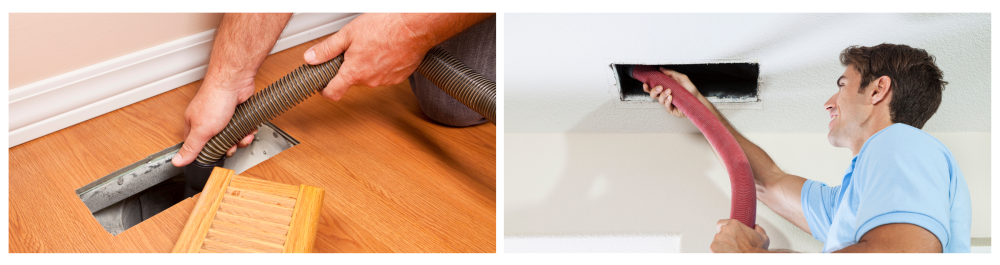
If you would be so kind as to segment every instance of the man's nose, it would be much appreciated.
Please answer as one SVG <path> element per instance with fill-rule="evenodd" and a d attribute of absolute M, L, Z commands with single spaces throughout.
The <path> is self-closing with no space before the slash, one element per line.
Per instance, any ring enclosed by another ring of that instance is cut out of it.
<path fill-rule="evenodd" d="M 827 111 L 832 111 L 835 107 L 836 100 L 837 96 L 837 94 L 835 94 L 826 102 L 825 102 L 824 106 Z"/>

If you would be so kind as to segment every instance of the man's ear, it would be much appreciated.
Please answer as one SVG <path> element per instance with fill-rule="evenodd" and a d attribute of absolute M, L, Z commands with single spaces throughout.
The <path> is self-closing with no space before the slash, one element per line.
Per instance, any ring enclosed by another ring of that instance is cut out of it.
<path fill-rule="evenodd" d="M 888 98 L 888 94 L 892 91 L 891 80 L 888 76 L 881 76 L 873 82 L 876 86 L 870 90 L 871 104 L 874 105 L 879 103 Z"/>

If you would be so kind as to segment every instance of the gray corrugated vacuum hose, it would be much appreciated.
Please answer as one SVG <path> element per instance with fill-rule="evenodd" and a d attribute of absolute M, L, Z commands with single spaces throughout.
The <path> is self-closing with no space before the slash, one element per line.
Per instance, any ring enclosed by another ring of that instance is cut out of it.
<path fill-rule="evenodd" d="M 329 61 L 318 65 L 304 65 L 278 80 L 237 106 L 233 116 L 226 127 L 220 133 L 209 140 L 196 159 L 184 169 L 189 188 L 195 192 L 201 191 L 211 172 L 215 166 L 221 166 L 226 151 L 244 137 L 265 122 L 271 120 L 324 88 L 338 72 L 344 60 L 343 54 Z M 434 46 L 426 55 L 416 70 L 444 91 L 495 124 L 495 108 L 496 86 L 494 82 L 483 77 L 442 49 Z"/>

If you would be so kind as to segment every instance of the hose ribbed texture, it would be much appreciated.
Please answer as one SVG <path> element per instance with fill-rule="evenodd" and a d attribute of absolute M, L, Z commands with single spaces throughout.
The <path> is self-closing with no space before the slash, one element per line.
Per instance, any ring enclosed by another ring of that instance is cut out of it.
<path fill-rule="evenodd" d="M 219 160 L 226 152 L 240 140 L 265 122 L 270 120 L 308 98 L 315 93 L 321 91 L 333 78 L 339 70 L 345 58 L 341 55 L 320 65 L 311 65 L 305 64 L 275 82 L 237 106 L 233 116 L 222 132 L 210 139 L 198 156 L 196 161 L 205 164 L 212 164 Z"/>
<path fill-rule="evenodd" d="M 496 84 L 470 68 L 442 49 L 435 47 L 429 51 L 416 71 L 425 77 L 445 92 L 487 119 L 492 123 L 496 125 L 495 118 Z"/>
<path fill-rule="evenodd" d="M 711 145 L 721 157 L 730 177 L 732 194 L 730 219 L 736 219 L 748 227 L 755 228 L 756 198 L 756 191 L 750 164 L 745 154 L 739 144 L 725 126 L 715 117 L 713 113 L 688 91 L 674 80 L 661 72 L 655 66 L 635 66 L 631 72 L 632 77 L 652 87 L 663 86 L 664 90 L 668 88 L 672 90 L 673 104 L 685 114 L 705 136 Z"/>
<path fill-rule="evenodd" d="M 222 158 L 228 149 L 263 123 L 272 119 L 321 90 L 335 77 L 343 62 L 345 56 L 341 55 L 332 60 L 315 66 L 306 64 L 278 80 L 236 107 L 235 113 L 224 130 L 214 137 L 210 139 L 195 161 L 207 165 L 213 164 Z M 435 47 L 428 52 L 417 71 L 447 93 L 486 118 L 495 124 L 495 101 L 496 89 L 495 82 L 488 80 L 459 61 L 442 49 Z"/>

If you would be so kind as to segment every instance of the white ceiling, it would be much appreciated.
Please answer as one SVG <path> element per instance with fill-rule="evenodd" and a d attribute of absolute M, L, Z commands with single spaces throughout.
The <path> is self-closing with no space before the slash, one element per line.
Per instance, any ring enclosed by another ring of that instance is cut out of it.
<path fill-rule="evenodd" d="M 687 119 L 674 118 L 652 103 L 634 104 L 620 103 L 610 63 L 638 63 L 659 64 L 728 61 L 758 61 L 761 65 L 760 103 L 721 111 L 742 132 L 772 133 L 795 132 L 826 132 L 829 118 L 822 106 L 836 90 L 835 82 L 845 69 L 838 62 L 838 53 L 849 45 L 876 45 L 884 42 L 902 44 L 924 49 L 934 55 L 948 82 L 941 107 L 923 129 L 932 132 L 989 132 L 990 126 L 990 14 L 506 14 L 504 29 L 504 123 L 506 132 L 535 133 L 570 132 L 698 132 Z"/>

